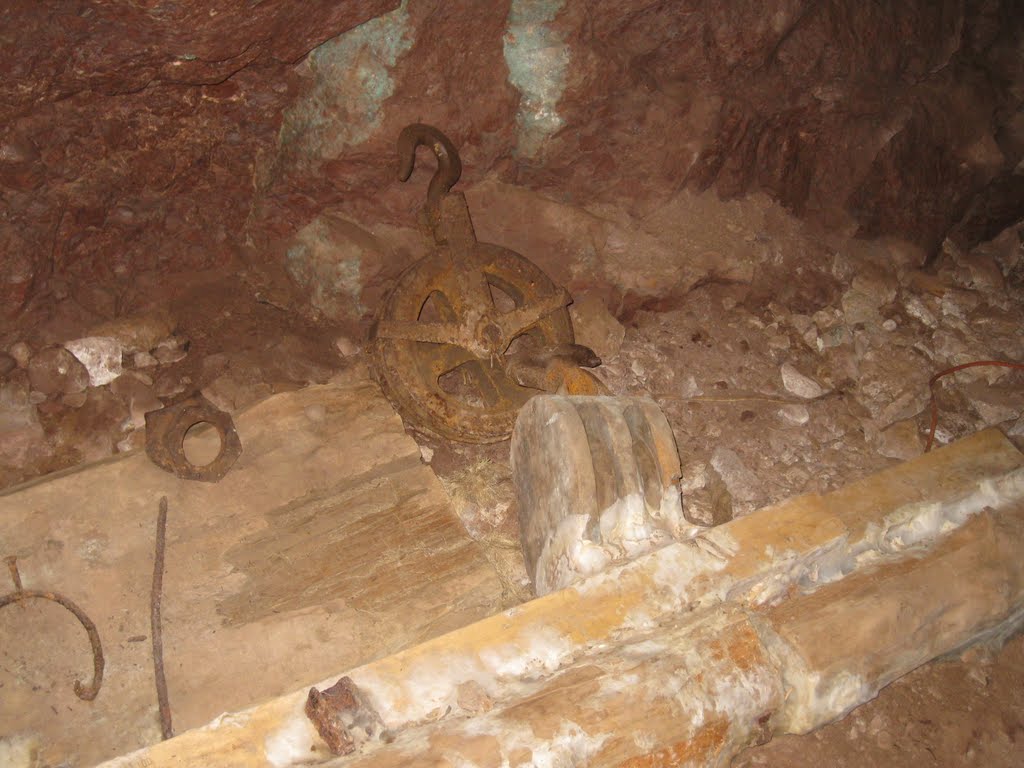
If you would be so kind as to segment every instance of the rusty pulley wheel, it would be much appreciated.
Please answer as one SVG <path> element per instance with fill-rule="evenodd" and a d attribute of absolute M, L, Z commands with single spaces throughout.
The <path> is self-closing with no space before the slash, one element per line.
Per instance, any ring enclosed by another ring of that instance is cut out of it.
<path fill-rule="evenodd" d="M 573 336 L 564 296 L 537 267 L 515 252 L 480 244 L 473 265 L 455 264 L 443 254 L 434 254 L 413 265 L 401 277 L 381 309 L 373 348 L 377 371 L 386 394 L 412 424 L 422 431 L 458 441 L 486 443 L 509 437 L 518 411 L 538 390 L 520 385 L 507 374 L 502 359 L 513 345 L 542 348 L 572 342 Z M 506 305 L 505 312 L 495 306 L 491 285 L 499 290 Z"/>
<path fill-rule="evenodd" d="M 420 221 L 437 246 L 433 252 L 407 269 L 380 307 L 371 335 L 374 369 L 386 395 L 409 423 L 422 432 L 462 442 L 487 443 L 508 438 L 520 408 L 566 365 L 597 365 L 600 361 L 588 349 L 573 344 L 573 334 L 567 308 L 572 299 L 529 260 L 512 250 L 477 241 L 464 195 L 447 192 L 456 181 L 461 167 L 453 144 L 436 129 L 422 125 L 408 126 L 399 141 L 400 179 L 408 178 L 417 145 L 430 146 L 440 161 Z"/>

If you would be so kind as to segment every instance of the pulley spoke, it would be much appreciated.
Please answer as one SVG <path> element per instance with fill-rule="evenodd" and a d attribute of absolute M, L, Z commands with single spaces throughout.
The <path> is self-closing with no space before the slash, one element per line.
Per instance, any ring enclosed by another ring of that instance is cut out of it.
<path fill-rule="evenodd" d="M 383 320 L 378 323 L 376 334 L 380 339 L 413 341 L 436 344 L 446 344 L 458 346 L 465 346 L 466 342 L 464 328 L 457 323 Z"/>
<path fill-rule="evenodd" d="M 499 316 L 496 321 L 501 329 L 503 341 L 507 344 L 541 320 L 554 312 L 567 306 L 571 301 L 569 294 L 563 289 L 559 289 L 554 293 Z"/>

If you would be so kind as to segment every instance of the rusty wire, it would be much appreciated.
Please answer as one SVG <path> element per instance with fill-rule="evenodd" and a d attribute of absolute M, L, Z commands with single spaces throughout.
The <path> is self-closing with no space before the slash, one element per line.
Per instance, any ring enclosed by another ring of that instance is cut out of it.
<path fill-rule="evenodd" d="M 929 435 L 925 451 L 930 451 L 934 441 L 938 419 L 938 407 L 935 397 L 935 385 L 941 378 L 965 369 L 976 367 L 991 366 L 1005 367 L 1018 370 L 1024 370 L 1024 364 L 1015 362 L 994 360 L 979 360 L 951 367 L 934 374 L 929 381 L 931 417 Z"/>
<path fill-rule="evenodd" d="M 172 714 L 170 708 L 163 659 L 161 620 L 161 603 L 166 531 L 167 509 L 168 505 L 166 496 L 160 498 L 157 525 L 155 556 L 151 595 L 151 629 L 155 679 L 162 736 L 165 741 L 173 736 Z"/>
<path fill-rule="evenodd" d="M 0 609 L 14 603 L 21 603 L 27 599 L 44 599 L 59 604 L 73 614 L 86 631 L 92 649 L 94 665 L 93 679 L 88 685 L 84 685 L 76 679 L 73 686 L 76 696 L 85 701 L 93 701 L 98 694 L 102 681 L 105 663 L 100 639 L 96 626 L 80 607 L 67 597 L 57 592 L 41 590 L 27 590 L 23 589 L 16 556 L 10 556 L 5 559 L 15 587 L 15 592 L 0 596 Z"/>

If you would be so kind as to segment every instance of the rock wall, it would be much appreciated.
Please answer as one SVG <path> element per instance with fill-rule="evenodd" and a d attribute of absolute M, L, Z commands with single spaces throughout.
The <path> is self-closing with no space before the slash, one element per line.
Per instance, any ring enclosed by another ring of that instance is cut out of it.
<path fill-rule="evenodd" d="M 796 215 L 849 235 L 898 235 L 934 255 L 948 235 L 963 247 L 991 237 L 1022 214 L 1024 178 L 1018 170 L 1024 150 L 1022 16 L 1013 0 L 914 0 L 884 5 L 838 0 L 567 2 L 563 0 L 326 2 L 211 0 L 195 3 L 18 2 L 0 11 L 6 41 L 0 54 L 0 300 L 8 318 L 63 285 L 89 310 L 104 317 L 124 309 L 83 287 L 102 280 L 128 286 L 137 274 L 206 268 L 236 258 L 285 265 L 312 314 L 354 321 L 366 320 L 382 288 L 423 248 L 411 225 L 431 171 L 427 162 L 405 186 L 394 180 L 394 139 L 405 124 L 417 120 L 439 125 L 461 149 L 465 168 L 462 187 L 496 204 L 474 211 L 480 234 L 530 240 L 532 223 L 541 218 L 557 229 L 565 213 L 577 229 L 616 228 L 597 243 L 538 243 L 533 257 L 550 271 L 618 293 L 656 298 L 709 277 L 744 278 L 750 260 L 723 252 L 716 261 L 677 238 L 665 223 L 687 218 L 700 227 L 703 191 L 728 199 L 761 192 Z M 658 241 L 652 274 L 681 271 L 683 279 L 618 282 L 651 237 Z M 505 187 L 516 200 L 512 220 L 496 191 Z"/>
<path fill-rule="evenodd" d="M 90 312 L 106 317 L 122 309 L 113 305 L 117 292 L 98 297 L 89 285 L 126 283 L 145 271 L 179 271 L 206 267 L 229 258 L 238 246 L 250 208 L 254 158 L 275 146 L 280 112 L 295 96 L 294 64 L 313 47 L 395 6 L 398 0 L 356 0 L 352 2 L 256 2 L 225 0 L 185 3 L 149 0 L 129 4 L 112 0 L 12 0 L 0 9 L 0 268 L 0 313 L 14 317 L 33 294 L 43 300 L 70 291 Z"/>

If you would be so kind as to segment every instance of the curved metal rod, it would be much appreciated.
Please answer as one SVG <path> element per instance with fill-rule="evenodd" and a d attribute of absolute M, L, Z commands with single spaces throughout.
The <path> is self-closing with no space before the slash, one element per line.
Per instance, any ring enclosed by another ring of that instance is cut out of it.
<path fill-rule="evenodd" d="M 86 630 L 92 648 L 94 665 L 93 681 L 85 686 L 78 679 L 74 683 L 74 692 L 81 700 L 90 701 L 95 699 L 102 683 L 103 672 L 105 664 L 99 635 L 95 625 L 87 615 L 72 601 L 59 593 L 40 590 L 25 590 L 21 588 L 16 566 L 9 558 L 8 565 L 14 578 L 17 591 L 3 595 L 0 599 L 0 609 L 12 603 L 19 603 L 25 599 L 37 598 L 55 602 L 71 612 Z"/>
<path fill-rule="evenodd" d="M 151 594 L 151 629 L 153 644 L 154 669 L 162 736 L 165 741 L 173 736 L 172 712 L 170 708 L 163 659 L 162 628 L 161 623 L 161 604 L 166 538 L 166 530 L 168 503 L 166 496 L 160 498 L 157 523 L 156 546 Z"/>
<path fill-rule="evenodd" d="M 416 151 L 421 144 L 431 148 L 437 160 L 438 167 L 428 187 L 427 203 L 430 208 L 435 208 L 461 176 L 461 160 L 453 143 L 438 129 L 426 124 L 417 123 L 406 126 L 402 131 L 397 142 L 397 150 L 399 162 L 398 180 L 405 182 L 409 178 L 414 168 Z"/>

